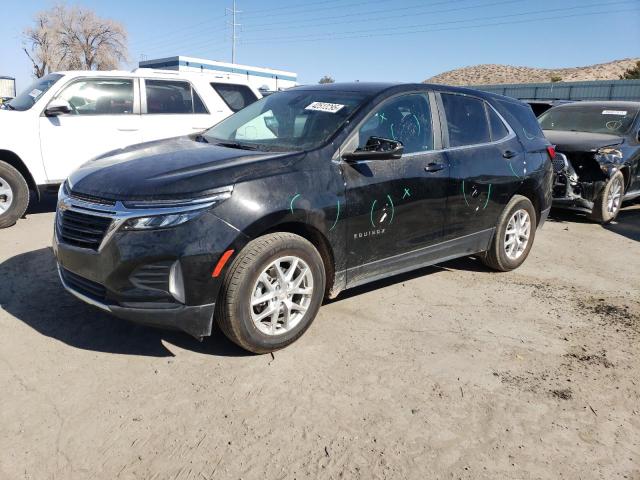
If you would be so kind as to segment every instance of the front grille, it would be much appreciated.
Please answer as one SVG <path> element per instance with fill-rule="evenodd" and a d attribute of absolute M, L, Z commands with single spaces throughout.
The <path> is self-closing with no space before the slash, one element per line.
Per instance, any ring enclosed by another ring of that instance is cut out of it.
<path fill-rule="evenodd" d="M 565 160 L 563 156 L 561 155 L 556 155 L 553 160 L 553 166 L 554 172 L 558 173 L 563 171 L 565 168 Z"/>
<path fill-rule="evenodd" d="M 113 219 L 107 217 L 99 216 L 74 210 L 63 210 L 59 212 L 59 234 L 60 238 L 63 242 L 74 246 L 96 250 L 98 249 Z"/>
<path fill-rule="evenodd" d="M 101 284 L 94 282 L 61 267 L 61 275 L 65 283 L 74 290 L 88 297 L 98 301 L 103 302 L 106 296 L 106 288 Z"/>
<path fill-rule="evenodd" d="M 69 195 L 72 199 L 76 199 L 81 201 L 99 205 L 108 206 L 115 206 L 116 201 L 104 199 L 99 197 L 86 194 L 83 194 L 75 192 L 70 192 Z"/>

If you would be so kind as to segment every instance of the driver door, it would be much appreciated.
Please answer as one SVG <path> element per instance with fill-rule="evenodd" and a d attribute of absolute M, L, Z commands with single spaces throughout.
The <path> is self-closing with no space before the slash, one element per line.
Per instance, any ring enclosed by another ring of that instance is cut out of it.
<path fill-rule="evenodd" d="M 415 267 L 427 247 L 435 245 L 442 241 L 443 236 L 449 167 L 442 152 L 435 150 L 440 147 L 433 129 L 432 100 L 427 92 L 400 95 L 387 100 L 373 111 L 360 127 L 348 144 L 357 143 L 361 149 L 372 136 L 403 142 L 404 152 L 400 159 L 386 160 L 364 160 L 352 162 L 343 162 L 343 172 L 346 182 L 348 229 L 347 245 L 348 249 L 347 282 L 348 286 L 356 285 L 374 277 Z"/>
<path fill-rule="evenodd" d="M 51 117 L 44 116 L 44 111 L 39 118 L 40 146 L 45 169 L 49 182 L 62 182 L 71 172 L 90 159 L 107 152 L 141 142 L 138 85 L 137 78 L 83 78 L 72 81 L 54 98 L 67 101 L 72 109 L 72 113 Z"/>

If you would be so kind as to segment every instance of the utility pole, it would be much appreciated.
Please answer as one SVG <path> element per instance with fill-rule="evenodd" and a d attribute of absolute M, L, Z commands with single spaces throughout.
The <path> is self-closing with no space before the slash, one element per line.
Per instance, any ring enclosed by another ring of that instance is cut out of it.
<path fill-rule="evenodd" d="M 243 12 L 236 9 L 236 0 L 233 0 L 233 5 L 232 9 L 226 8 L 226 13 L 232 14 L 232 20 L 230 24 L 232 31 L 231 39 L 232 43 L 232 63 L 236 64 L 236 49 L 237 31 L 237 27 L 240 27 L 242 25 L 237 23 L 236 19 L 236 15 Z"/>

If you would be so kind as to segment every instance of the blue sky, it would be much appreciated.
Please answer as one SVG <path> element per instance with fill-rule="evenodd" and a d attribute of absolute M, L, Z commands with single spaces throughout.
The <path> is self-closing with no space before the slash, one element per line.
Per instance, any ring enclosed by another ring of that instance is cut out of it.
<path fill-rule="evenodd" d="M 301 83 L 314 83 L 326 73 L 338 81 L 367 80 L 402 81 L 420 81 L 449 69 L 481 63 L 496 63 L 551 68 L 599 63 L 626 57 L 640 57 L 640 0 L 368 0 L 310 0 L 306 2 L 290 0 L 237 0 L 241 27 L 237 49 L 237 63 L 284 69 L 297 72 Z M 231 43 L 225 8 L 231 6 L 231 0 L 156 0 L 152 2 L 129 0 L 85 0 L 74 3 L 95 9 L 99 15 L 121 21 L 129 31 L 130 61 L 126 68 L 133 68 L 142 55 L 151 58 L 178 55 L 197 56 L 230 62 Z M 3 20 L 0 26 L 0 75 L 16 76 L 19 91 L 31 81 L 30 63 L 22 50 L 21 30 L 30 24 L 36 11 L 51 7 L 55 2 L 47 0 L 4 0 Z"/>

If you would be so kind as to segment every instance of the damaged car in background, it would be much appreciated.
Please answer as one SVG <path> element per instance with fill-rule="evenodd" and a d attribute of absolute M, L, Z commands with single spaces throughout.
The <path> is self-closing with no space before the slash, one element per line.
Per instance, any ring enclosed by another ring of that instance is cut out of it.
<path fill-rule="evenodd" d="M 555 106 L 538 118 L 545 135 L 556 148 L 557 155 L 554 160 L 555 178 L 553 192 L 553 207 L 574 209 L 588 213 L 594 221 L 607 223 L 615 219 L 623 202 L 640 196 L 640 102 L 588 101 Z"/>

